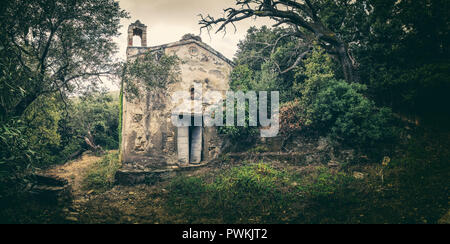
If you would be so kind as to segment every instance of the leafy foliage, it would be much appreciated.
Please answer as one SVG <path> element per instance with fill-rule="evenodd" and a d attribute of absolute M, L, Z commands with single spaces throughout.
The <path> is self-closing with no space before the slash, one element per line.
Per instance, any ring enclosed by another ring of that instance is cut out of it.
<path fill-rule="evenodd" d="M 303 73 L 307 78 L 303 83 L 296 84 L 302 96 L 300 102 L 305 111 L 301 117 L 304 118 L 305 125 L 324 134 L 351 145 L 373 145 L 381 141 L 392 138 L 393 134 L 392 123 L 391 124 L 392 116 L 390 110 L 386 108 L 378 109 L 373 101 L 364 96 L 367 88 L 363 85 L 355 83 L 350 84 L 343 80 L 337 80 L 334 75 L 330 58 L 320 48 L 313 52 L 312 56 L 305 61 L 305 69 Z"/>
<path fill-rule="evenodd" d="M 13 176 L 12 172 L 19 172 L 32 166 L 42 166 L 56 163 L 59 159 L 58 154 L 61 144 L 61 136 L 58 131 L 59 129 L 59 123 L 63 115 L 59 100 L 54 97 L 41 97 L 32 104 L 27 110 L 22 118 L 18 118 L 10 119 L 8 123 L 5 123 L 0 131 L 0 136 L 2 143 L 1 151 L 4 173 L 7 175 Z"/>
<path fill-rule="evenodd" d="M 22 119 L 11 119 L 9 123 L 3 124 L 0 128 L 0 140 L 1 146 L 0 168 L 4 175 L 14 176 L 14 174 L 31 167 L 47 167 L 53 164 L 62 163 L 79 155 L 84 151 L 93 149 L 86 144 L 85 137 L 91 136 L 96 144 L 108 150 L 118 148 L 118 100 L 107 94 L 101 94 L 95 93 L 70 100 L 65 109 L 57 98 L 50 97 L 41 97 L 27 109 Z M 68 115 L 66 109 L 71 110 Z"/>
<path fill-rule="evenodd" d="M 321 46 L 337 65 L 334 69 L 336 79 L 345 78 L 346 82 L 366 84 L 368 88 L 366 94 L 380 106 L 388 106 L 395 112 L 419 122 L 423 121 L 438 127 L 447 126 L 450 118 L 446 104 L 450 103 L 446 94 L 450 87 L 448 74 L 449 60 L 449 13 L 450 6 L 446 0 L 406 0 L 402 1 L 392 0 L 379 0 L 341 1 L 332 0 L 288 1 L 270 0 L 266 1 L 247 1 L 237 2 L 225 10 L 226 17 L 217 19 L 211 16 L 201 16 L 201 27 L 210 30 L 217 25 L 219 30 L 225 30 L 229 25 L 247 18 L 273 18 L 278 28 L 251 28 L 245 40 L 240 42 L 237 57 L 237 64 L 248 64 L 249 68 L 259 72 L 264 63 L 274 64 L 272 71 L 281 77 L 280 88 L 289 88 L 292 83 L 293 68 L 303 66 L 301 61 L 305 56 L 305 51 L 315 46 Z M 280 89 L 285 93 L 289 93 L 290 89 Z M 279 28 L 281 24 L 286 24 L 284 28 Z M 283 98 L 283 102 L 292 100 Z M 280 6 L 286 6 L 286 10 Z"/>
<path fill-rule="evenodd" d="M 80 102 L 76 103 L 75 106 L 71 121 L 72 121 L 74 130 L 80 135 L 85 135 L 92 134 L 95 139 L 97 144 L 104 146 L 106 150 L 117 149 L 118 147 L 118 120 L 117 115 L 119 112 L 117 96 L 116 99 L 107 94 L 100 94 L 96 93 L 80 98 Z"/>
<path fill-rule="evenodd" d="M 93 93 L 82 96 L 72 102 L 71 107 L 71 112 L 60 131 L 64 135 L 66 144 L 63 151 L 64 161 L 73 157 L 73 154 L 77 154 L 86 150 L 97 150 L 91 146 L 100 147 L 105 150 L 117 149 L 119 136 L 118 131 L 119 120 L 118 116 L 119 110 L 119 100 L 106 93 Z M 89 144 L 85 141 L 88 140 Z"/>
<path fill-rule="evenodd" d="M 20 120 L 13 120 L 8 124 L 3 124 L 0 128 L 0 150 L 1 154 L 0 159 L 0 178 L 7 176 L 11 171 L 20 170 L 26 168 L 32 161 L 32 157 L 35 152 L 30 149 L 29 145 L 29 141 L 26 136 L 24 132 L 26 128 L 25 124 Z"/>
<path fill-rule="evenodd" d="M 280 91 L 280 96 L 281 102 L 289 101 L 295 98 L 295 94 L 292 89 L 295 72 L 294 68 L 298 63 L 297 56 L 304 54 L 309 52 L 309 47 L 302 43 L 296 42 L 294 37 L 289 34 L 288 30 L 281 28 L 269 28 L 265 26 L 258 28 L 254 27 L 250 28 L 247 32 L 246 38 L 239 43 L 235 61 L 237 64 L 232 73 L 231 80 L 231 88 L 235 90 L 241 90 L 266 91 L 275 90 Z"/>
<path fill-rule="evenodd" d="M 218 128 L 218 132 L 223 135 L 225 135 L 234 143 L 241 142 L 245 142 L 249 146 L 254 143 L 254 139 L 259 133 L 258 127 L 253 127 L 248 124 L 250 119 L 249 114 L 249 104 L 247 100 L 244 105 L 239 105 L 235 103 L 234 115 L 235 114 L 234 118 L 236 118 L 238 106 L 242 106 L 241 110 L 242 109 L 245 113 L 245 117 L 244 126 L 237 126 L 235 121 L 235 126 L 229 126 L 225 125 Z M 225 110 L 224 115 L 225 121 L 227 115 Z M 239 146 L 243 149 L 246 147 Z"/>
<path fill-rule="evenodd" d="M 359 22 L 370 28 L 371 31 L 361 32 L 362 43 L 355 52 L 357 58 L 360 63 L 360 72 L 362 79 L 368 86 L 368 93 L 380 104 L 391 107 L 395 111 L 406 115 L 412 118 L 419 118 L 426 121 L 431 121 L 437 126 L 447 126 L 450 115 L 445 105 L 449 103 L 449 98 L 446 94 L 450 88 L 449 69 L 449 14 L 450 6 L 447 1 L 441 0 L 430 1 L 426 0 L 407 0 L 399 2 L 392 0 L 385 1 L 370 1 L 372 11 L 370 17 Z"/>
<path fill-rule="evenodd" d="M 111 39 L 119 34 L 120 19 L 127 17 L 127 13 L 120 9 L 118 3 L 112 0 L 84 0 L 80 1 L 52 0 L 41 1 L 35 0 L 12 0 L 2 4 L 0 16 L 0 70 L 0 120 L 4 121 L 11 117 L 21 116 L 31 104 L 41 97 L 50 94 L 56 94 L 65 98 L 79 87 L 86 87 L 87 82 L 93 88 L 98 84 L 98 79 L 102 76 L 115 74 L 117 66 L 112 57 L 117 50 L 116 45 Z"/>
<path fill-rule="evenodd" d="M 179 67 L 180 61 L 177 56 L 170 56 L 156 52 L 150 52 L 129 60 L 125 66 L 122 79 L 125 83 L 125 88 L 126 94 L 132 98 L 140 95 L 139 84 L 143 85 L 144 89 L 147 91 L 157 88 L 166 88 L 168 84 L 175 82 L 179 79 Z"/>
<path fill-rule="evenodd" d="M 82 94 L 87 90 L 95 90 L 100 82 L 99 78 L 116 74 L 118 64 L 113 57 L 117 50 L 113 38 L 119 35 L 120 20 L 127 17 L 127 13 L 121 9 L 115 0 L 84 0 L 80 1 L 52 0 L 41 1 L 33 0 L 20 1 L 12 0 L 1 4 L 0 11 L 0 117 L 1 159 L 5 169 L 11 177 L 27 168 L 42 167 L 65 161 L 74 152 L 82 150 L 82 141 L 66 124 L 77 122 L 68 117 L 72 104 L 70 97 Z M 80 112 L 79 122 L 83 119 Z M 104 144 L 115 144 L 110 141 Z M 104 136 L 103 140 L 110 140 Z"/>
<path fill-rule="evenodd" d="M 279 91 L 281 102 L 286 102 L 295 98 L 295 90 L 292 89 L 293 83 L 293 78 L 295 73 L 293 69 L 281 74 L 282 70 L 288 69 L 297 60 L 292 60 L 293 53 L 305 51 L 305 45 L 295 45 L 291 36 L 286 34 L 286 30 L 279 28 L 271 29 L 263 25 L 260 29 L 253 27 L 249 29 L 246 38 L 238 44 L 239 49 L 236 55 L 237 66 L 235 66 L 231 74 L 231 79 L 230 88 L 235 91 L 241 91 L 245 92 L 252 91 Z M 243 141 L 254 142 L 254 138 L 258 132 L 258 128 L 249 126 L 248 102 L 245 109 L 246 113 L 246 122 L 244 127 L 232 126 L 219 127 L 219 132 L 229 136 L 233 142 L 241 142 Z M 276 41 L 276 44 L 271 43 Z"/>

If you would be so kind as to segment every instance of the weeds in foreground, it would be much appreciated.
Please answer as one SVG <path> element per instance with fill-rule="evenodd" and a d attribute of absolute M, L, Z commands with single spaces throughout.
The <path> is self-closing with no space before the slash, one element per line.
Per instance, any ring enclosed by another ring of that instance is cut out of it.
<path fill-rule="evenodd" d="M 443 223 L 442 217 L 449 211 L 450 186 L 448 182 L 450 171 L 448 159 L 450 155 L 448 134 L 423 134 L 410 142 L 408 147 L 390 160 L 368 165 L 354 165 L 359 169 L 363 168 L 367 176 L 362 179 L 356 179 L 351 176 L 352 166 L 348 167 L 345 171 L 338 171 L 322 166 L 306 173 L 296 173 L 277 169 L 266 163 L 249 163 L 229 169 L 211 180 L 207 177 L 179 178 L 171 183 L 165 205 L 166 211 L 172 215 L 181 223 L 316 223 Z M 380 167 L 383 169 L 381 178 Z"/>
<path fill-rule="evenodd" d="M 94 164 L 92 168 L 88 170 L 82 183 L 83 189 L 88 191 L 92 190 L 96 193 L 100 193 L 104 192 L 113 187 L 115 174 L 121 166 L 119 159 L 118 152 L 113 152 L 115 153 L 110 153 L 105 155 L 102 159 Z"/>
<path fill-rule="evenodd" d="M 337 193 L 342 184 L 348 177 L 344 174 L 336 174 L 331 172 L 326 168 L 320 168 L 318 177 L 300 177 L 282 170 L 276 169 L 265 163 L 258 163 L 231 168 L 218 176 L 211 182 L 207 179 L 198 177 L 190 178 L 182 177 L 174 181 L 169 188 L 169 195 L 167 199 L 167 210 L 177 215 L 188 223 L 287 223 L 297 220 L 298 215 L 307 204 L 305 200 L 312 196 L 329 198 Z M 297 182 L 301 182 L 301 187 Z"/>

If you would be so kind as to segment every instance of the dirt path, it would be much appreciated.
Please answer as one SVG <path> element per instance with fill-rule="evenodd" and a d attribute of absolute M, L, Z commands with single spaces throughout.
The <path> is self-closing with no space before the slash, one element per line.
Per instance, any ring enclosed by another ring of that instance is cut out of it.
<path fill-rule="evenodd" d="M 101 156 L 97 156 L 89 154 L 84 154 L 81 158 L 67 163 L 63 165 L 59 165 L 51 169 L 46 172 L 47 175 L 65 179 L 68 181 L 72 188 L 73 194 L 75 198 L 80 197 L 78 196 L 85 194 L 82 190 L 82 182 L 85 174 L 90 167 L 95 163 L 101 160 Z"/>
<path fill-rule="evenodd" d="M 83 189 L 83 181 L 88 170 L 93 167 L 95 163 L 102 159 L 102 157 L 86 154 L 79 159 L 55 167 L 45 171 L 45 175 L 53 177 L 66 179 L 72 190 L 73 200 L 63 210 L 63 217 L 67 223 L 158 223 L 158 219 L 164 218 L 165 213 L 162 209 L 161 203 L 161 199 L 164 194 L 165 189 L 154 186 L 136 186 L 132 187 L 120 186 L 116 186 L 109 190 L 103 193 L 96 193 L 93 191 Z M 113 150 L 108 153 L 114 153 Z"/>

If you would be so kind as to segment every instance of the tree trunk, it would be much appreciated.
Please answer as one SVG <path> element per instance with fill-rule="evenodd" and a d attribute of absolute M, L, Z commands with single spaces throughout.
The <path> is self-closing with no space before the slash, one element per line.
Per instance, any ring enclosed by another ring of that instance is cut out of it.
<path fill-rule="evenodd" d="M 91 151 L 96 152 L 94 153 L 99 153 L 103 154 L 103 150 L 101 146 L 95 144 L 95 142 L 92 134 L 90 133 L 92 132 L 88 132 L 88 134 L 84 139 L 86 143 L 91 149 Z"/>
<path fill-rule="evenodd" d="M 358 83 L 360 82 L 358 73 L 356 68 L 351 59 L 349 54 L 348 49 L 345 44 L 340 44 L 337 48 L 338 58 L 342 68 L 344 75 L 345 79 L 350 83 Z"/>
<path fill-rule="evenodd" d="M 23 115 L 26 110 L 26 109 L 40 96 L 35 93 L 30 93 L 21 100 L 14 108 L 12 112 L 11 116 L 15 117 L 19 117 Z"/>

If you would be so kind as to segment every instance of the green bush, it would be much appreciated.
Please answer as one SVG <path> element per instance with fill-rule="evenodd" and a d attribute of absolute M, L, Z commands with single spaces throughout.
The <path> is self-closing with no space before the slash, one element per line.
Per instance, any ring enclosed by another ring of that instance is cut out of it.
<path fill-rule="evenodd" d="M 243 142 L 248 143 L 252 143 L 255 141 L 254 139 L 258 134 L 259 131 L 257 127 L 252 127 L 248 126 L 248 122 L 245 126 L 226 126 L 218 127 L 218 131 L 220 135 L 225 135 L 232 140 L 233 143 L 241 143 Z"/>
<path fill-rule="evenodd" d="M 35 152 L 31 150 L 30 142 L 24 132 L 26 129 L 26 125 L 20 120 L 12 120 L 8 123 L 0 126 L 0 180 L 4 177 L 11 176 L 12 171 L 13 172 L 22 170 L 27 167 L 32 163 L 32 159 Z"/>
<path fill-rule="evenodd" d="M 314 51 L 312 57 L 305 61 L 305 69 L 303 73 L 307 77 L 304 83 L 297 84 L 297 88 L 302 95 L 300 103 L 305 110 L 301 116 L 304 120 L 306 126 L 319 132 L 324 135 L 328 135 L 338 141 L 355 146 L 371 146 L 393 137 L 392 115 L 390 109 L 386 108 L 377 108 L 374 102 L 365 96 L 366 86 L 361 84 L 354 83 L 350 84 L 343 80 L 336 79 L 332 68 L 331 60 L 323 51 L 319 49 Z"/>
<path fill-rule="evenodd" d="M 0 176 L 5 175 L 9 177 L 13 177 L 17 174 L 23 173 L 25 169 L 31 169 L 35 167 L 46 167 L 58 162 L 61 142 L 61 136 L 58 132 L 58 127 L 61 117 L 61 111 L 58 100 L 52 96 L 41 97 L 28 107 L 23 116 L 11 118 L 6 121 L 0 121 Z"/>
<path fill-rule="evenodd" d="M 238 149 L 242 150 L 253 145 L 255 141 L 255 137 L 258 135 L 259 131 L 258 127 L 253 127 L 249 125 L 249 104 L 246 100 L 245 109 L 245 122 L 244 126 L 237 126 L 236 121 L 234 126 L 224 126 L 218 127 L 218 133 L 226 136 L 233 142 L 233 146 L 237 145 Z M 235 115 L 235 119 L 237 116 L 238 103 L 235 103 L 235 109 L 234 111 Z M 224 117 L 226 122 L 226 111 L 224 111 Z"/>
<path fill-rule="evenodd" d="M 361 92 L 365 90 L 365 86 L 358 84 L 349 84 L 345 81 L 329 80 L 318 92 L 312 103 L 308 105 L 306 116 L 311 125 L 320 131 L 328 133 L 333 138 L 347 143 L 353 145 L 372 145 L 390 138 L 392 135 L 391 121 L 392 115 L 390 109 L 384 108 L 379 110 L 374 104 L 374 102 L 364 97 Z"/>

